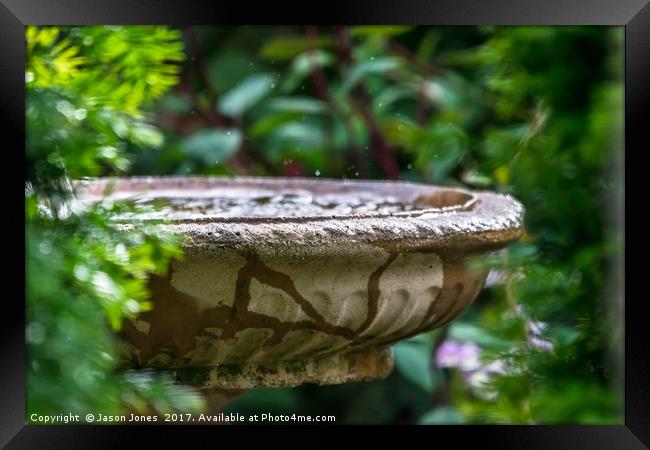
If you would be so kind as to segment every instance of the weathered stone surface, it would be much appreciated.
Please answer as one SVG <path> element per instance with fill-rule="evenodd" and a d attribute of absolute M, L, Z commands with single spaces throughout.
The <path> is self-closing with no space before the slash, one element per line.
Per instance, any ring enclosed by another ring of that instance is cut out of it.
<path fill-rule="evenodd" d="M 506 196 L 405 183 L 221 178 L 155 178 L 118 180 L 112 195 L 124 198 L 145 192 L 152 196 L 202 191 L 219 195 L 220 189 L 257 189 L 265 192 L 308 191 L 312 196 L 361 193 L 394 198 L 403 203 L 416 205 L 404 212 L 351 214 L 274 217 L 169 216 L 169 221 L 159 229 L 181 233 L 187 237 L 184 260 L 173 263 L 167 278 L 152 277 L 150 284 L 154 309 L 127 323 L 121 335 L 126 358 L 139 366 L 174 370 L 182 380 L 205 388 L 244 389 L 259 386 L 290 386 L 306 382 L 329 384 L 385 377 L 392 367 L 390 343 L 447 324 L 472 303 L 487 277 L 486 269 L 476 269 L 472 263 L 475 257 L 504 246 L 520 236 L 523 212 L 520 204 Z M 100 179 L 81 188 L 82 199 L 97 199 L 109 182 Z"/>

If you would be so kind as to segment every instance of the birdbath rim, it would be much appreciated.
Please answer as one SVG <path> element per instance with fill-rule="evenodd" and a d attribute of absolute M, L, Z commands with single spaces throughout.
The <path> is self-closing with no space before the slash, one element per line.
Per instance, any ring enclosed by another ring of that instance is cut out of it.
<path fill-rule="evenodd" d="M 160 226 L 172 232 L 179 232 L 190 237 L 186 249 L 204 250 L 212 246 L 252 244 L 266 246 L 285 245 L 290 241 L 292 245 L 345 242 L 382 242 L 407 245 L 413 244 L 440 247 L 484 250 L 491 247 L 498 248 L 519 238 L 522 233 L 524 211 L 522 205 L 511 196 L 487 191 L 474 191 L 453 187 L 429 185 L 407 181 L 352 180 L 348 179 L 214 176 L 148 176 L 146 177 L 98 178 L 75 181 L 75 186 L 80 198 L 87 200 L 100 200 L 108 191 L 114 199 L 123 199 L 142 194 L 149 194 L 152 198 L 198 192 L 219 194 L 219 189 L 262 190 L 269 192 L 288 192 L 300 190 L 319 196 L 368 194 L 380 197 L 390 196 L 415 207 L 411 210 L 387 213 L 379 211 L 360 213 L 257 216 L 227 216 L 211 215 L 183 217 L 166 216 Z M 148 221 L 147 217 L 135 216 L 137 220 Z M 126 223 L 131 220 L 116 218 Z"/>

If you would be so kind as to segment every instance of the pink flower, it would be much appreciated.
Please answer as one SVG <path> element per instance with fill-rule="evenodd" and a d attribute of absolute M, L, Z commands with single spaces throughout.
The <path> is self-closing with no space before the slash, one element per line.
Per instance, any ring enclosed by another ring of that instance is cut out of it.
<path fill-rule="evenodd" d="M 480 367 L 479 357 L 480 353 L 480 349 L 475 343 L 469 342 L 464 343 L 452 340 L 447 340 L 438 349 L 436 353 L 436 364 L 440 367 L 456 367 L 464 371 L 474 370 Z"/>

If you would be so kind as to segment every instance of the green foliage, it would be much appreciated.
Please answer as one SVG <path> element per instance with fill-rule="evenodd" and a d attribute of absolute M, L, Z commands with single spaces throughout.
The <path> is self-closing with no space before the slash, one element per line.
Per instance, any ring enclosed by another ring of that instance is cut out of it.
<path fill-rule="evenodd" d="M 28 384 L 27 411 L 43 414 L 102 412 L 106 414 L 122 414 L 124 406 L 144 414 L 149 407 L 164 413 L 176 408 L 195 410 L 201 406 L 201 399 L 191 392 L 184 395 L 169 380 L 149 374 L 135 375 L 118 375 L 119 354 L 108 326 L 118 331 L 123 321 L 151 308 L 146 287 L 146 278 L 149 273 L 164 274 L 169 257 L 178 256 L 178 249 L 173 240 L 154 235 L 146 230 L 121 232 L 108 225 L 105 219 L 113 212 L 100 207 L 85 214 L 60 221 L 32 218 L 27 227 L 27 294 L 28 302 L 26 336 L 28 348 Z"/>
<path fill-rule="evenodd" d="M 28 87 L 60 89 L 83 94 L 84 100 L 93 104 L 137 114 L 142 104 L 159 97 L 178 82 L 180 67 L 177 63 L 185 59 L 179 31 L 163 27 L 126 27 L 116 26 L 76 27 L 65 29 L 54 27 L 42 28 L 30 26 L 26 28 L 27 50 L 27 62 L 26 79 Z"/>
<path fill-rule="evenodd" d="M 26 85 L 27 89 L 27 177 L 36 187 L 61 192 L 64 188 L 56 184 L 66 177 L 74 179 L 86 176 L 106 175 L 110 170 L 125 171 L 130 162 L 124 153 L 127 140 L 139 147 L 159 147 L 163 140 L 162 134 L 148 123 L 140 107 L 161 96 L 167 89 L 178 81 L 179 65 L 174 63 L 184 58 L 179 32 L 162 27 L 75 27 L 67 28 L 30 26 L 26 28 L 27 50 Z"/>
<path fill-rule="evenodd" d="M 126 373 L 120 370 L 119 354 L 114 333 L 120 330 L 123 321 L 151 308 L 146 282 L 150 274 L 164 274 L 171 259 L 181 257 L 178 237 L 155 234 L 148 225 L 135 223 L 128 229 L 119 229 L 109 218 L 126 207 L 103 202 L 76 213 L 69 212 L 67 201 L 74 192 L 69 179 L 104 174 L 121 173 L 128 167 L 127 146 L 155 148 L 162 146 L 163 134 L 146 120 L 140 108 L 150 101 L 159 97 L 176 82 L 183 51 L 179 32 L 161 27 L 27 27 L 27 150 L 26 203 L 27 313 L 26 336 L 28 355 L 27 418 L 32 414 L 91 413 L 122 414 L 126 411 L 140 412 L 199 411 L 204 401 L 194 392 L 154 373 Z"/>

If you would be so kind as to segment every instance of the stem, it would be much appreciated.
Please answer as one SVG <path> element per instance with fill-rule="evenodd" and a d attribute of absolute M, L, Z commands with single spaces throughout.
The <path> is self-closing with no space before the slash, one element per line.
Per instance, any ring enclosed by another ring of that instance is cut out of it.
<path fill-rule="evenodd" d="M 337 104 L 332 95 L 324 73 L 321 67 L 312 64 L 312 69 L 310 73 L 311 79 L 319 97 L 328 104 L 333 113 L 342 117 L 342 121 L 348 140 L 348 148 L 346 154 L 348 164 L 354 165 L 361 176 L 366 177 L 365 168 L 362 163 L 362 159 L 359 146 L 353 129 L 350 124 L 351 115 L 342 110 Z M 317 27 L 309 26 L 306 31 L 310 46 L 312 51 L 316 49 Z M 330 131 L 329 135 L 332 136 L 334 124 L 329 115 L 329 124 Z"/>
<path fill-rule="evenodd" d="M 185 27 L 184 29 L 188 39 L 188 46 L 192 56 L 191 60 L 194 70 L 205 88 L 208 96 L 208 102 L 211 106 L 209 110 L 202 109 L 200 103 L 192 91 L 188 88 L 189 93 L 193 99 L 192 104 L 202 116 L 208 119 L 209 123 L 215 126 L 236 126 L 238 129 L 243 130 L 243 124 L 219 113 L 216 107 L 218 100 L 218 95 L 211 81 L 207 70 L 207 66 L 201 42 L 196 33 L 194 27 Z M 245 138 L 237 152 L 232 159 L 233 163 L 238 173 L 250 173 L 252 167 L 251 164 L 252 157 L 249 151 L 249 144 Z M 264 165 L 267 161 L 257 159 Z"/>
<path fill-rule="evenodd" d="M 418 93 L 416 107 L 416 120 L 419 126 L 425 126 L 428 118 L 428 111 L 429 113 L 428 103 L 422 88 L 421 88 Z"/>
<path fill-rule="evenodd" d="M 218 99 L 218 96 L 211 81 L 207 71 L 207 66 L 204 55 L 202 44 L 195 31 L 194 27 L 185 27 L 184 29 L 188 39 L 188 46 L 192 56 L 191 59 L 194 69 L 199 77 L 207 92 L 210 104 L 215 105 Z"/>
<path fill-rule="evenodd" d="M 370 133 L 370 145 L 373 155 L 388 178 L 395 180 L 400 178 L 399 168 L 395 160 L 391 149 L 386 142 L 379 127 L 366 103 L 357 101 L 351 98 L 351 102 L 363 120 Z"/>
<path fill-rule="evenodd" d="M 449 370 L 443 369 L 445 375 L 444 380 L 440 386 L 433 393 L 433 401 L 436 406 L 443 405 L 447 405 L 451 404 L 451 374 Z M 449 325 L 448 325 L 441 328 L 437 337 L 436 337 L 432 351 L 431 359 L 432 365 L 432 371 L 434 368 L 433 360 L 435 362 L 435 357 L 439 348 L 445 341 L 449 332 Z"/>
<path fill-rule="evenodd" d="M 346 67 L 350 65 L 352 61 L 351 50 L 351 40 L 346 28 L 340 26 L 335 28 L 335 47 L 339 54 L 339 59 L 342 63 Z"/>
<path fill-rule="evenodd" d="M 505 279 L 505 296 L 509 307 L 516 310 L 517 304 L 514 294 L 512 277 L 510 272 L 509 263 L 509 256 L 507 248 L 500 251 L 504 271 Z"/>
<path fill-rule="evenodd" d="M 237 171 L 238 174 L 249 174 L 251 171 L 251 158 L 249 157 L 248 146 L 248 141 L 244 136 L 237 152 L 236 152 L 232 159 L 235 164 L 238 170 Z M 237 127 L 241 129 L 243 127 Z"/>
<path fill-rule="evenodd" d="M 179 84 L 178 89 L 182 89 L 194 109 L 210 124 L 217 127 L 226 127 L 234 125 L 232 119 L 219 113 L 215 107 L 218 100 L 218 95 L 211 82 L 208 74 L 206 61 L 204 55 L 202 45 L 193 27 L 184 27 L 188 48 L 191 55 L 191 59 L 193 70 L 198 76 L 207 93 L 210 106 L 207 110 L 200 103 L 198 98 L 189 85 L 189 80 L 186 80 Z"/>
<path fill-rule="evenodd" d="M 322 69 L 316 65 L 313 59 L 313 52 L 317 49 L 316 41 L 318 34 L 317 26 L 306 26 L 306 33 L 309 49 L 308 57 L 310 61 L 310 77 L 319 98 L 328 104 L 333 113 L 336 109 L 331 97 L 328 84 Z M 333 134 L 334 124 L 332 116 L 329 113 L 326 117 L 326 126 L 328 130 L 327 136 L 329 149 L 333 147 Z"/>

